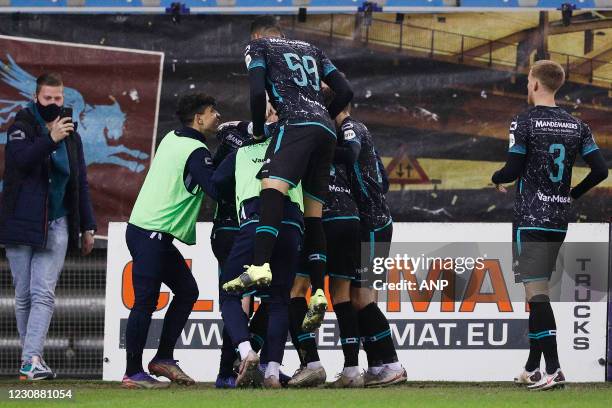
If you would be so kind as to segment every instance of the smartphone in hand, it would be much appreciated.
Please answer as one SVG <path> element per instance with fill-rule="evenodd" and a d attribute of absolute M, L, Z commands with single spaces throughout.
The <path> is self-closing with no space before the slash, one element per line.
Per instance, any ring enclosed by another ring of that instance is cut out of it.
<path fill-rule="evenodd" d="M 70 122 L 72 122 L 73 113 L 73 109 L 70 107 L 62 107 L 60 111 L 60 119 L 66 118 L 70 118 Z M 73 136 L 71 135 L 75 132 L 71 132 L 70 131 L 69 136 Z"/>

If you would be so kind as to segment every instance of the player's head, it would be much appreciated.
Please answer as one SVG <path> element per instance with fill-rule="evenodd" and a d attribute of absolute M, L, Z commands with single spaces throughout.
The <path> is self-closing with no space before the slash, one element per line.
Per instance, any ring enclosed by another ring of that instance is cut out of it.
<path fill-rule="evenodd" d="M 197 93 L 193 94 L 188 94 L 181 97 L 178 103 L 176 114 L 182 125 L 186 127 L 190 127 L 195 129 L 202 133 L 211 133 L 215 132 L 220 122 L 220 115 L 216 109 L 216 100 L 212 97 L 203 93 Z"/>
<path fill-rule="evenodd" d="M 528 77 L 528 103 L 533 104 L 538 96 L 554 96 L 558 90 L 565 82 L 565 73 L 563 68 L 559 63 L 549 60 L 539 60 L 532 65 Z"/>
<path fill-rule="evenodd" d="M 251 24 L 251 29 L 250 31 L 251 39 L 254 39 L 268 37 L 282 37 L 282 30 L 275 16 L 267 15 L 256 17 Z"/>

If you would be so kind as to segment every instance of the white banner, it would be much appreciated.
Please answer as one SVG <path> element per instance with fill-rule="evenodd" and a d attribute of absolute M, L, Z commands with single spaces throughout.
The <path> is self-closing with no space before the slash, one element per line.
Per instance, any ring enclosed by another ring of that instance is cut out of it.
<path fill-rule="evenodd" d="M 486 267 L 455 276 L 454 296 L 443 300 L 440 293 L 400 290 L 381 293 L 378 304 L 388 317 L 400 360 L 407 370 L 409 379 L 419 381 L 510 381 L 522 368 L 528 353 L 527 329 L 528 315 L 522 293 L 522 285 L 514 283 L 511 248 L 512 226 L 508 223 L 394 223 L 392 254 L 418 249 L 416 256 L 440 253 L 448 249 L 450 243 L 468 243 L 460 250 L 483 256 Z M 598 361 L 606 355 L 608 264 L 607 244 L 609 237 L 609 224 L 571 224 L 565 243 L 601 243 L 587 246 L 595 253 L 585 254 L 584 250 L 568 249 L 558 262 L 556 275 L 551 281 L 551 297 L 564 300 L 553 303 L 556 319 L 560 362 L 569 381 L 596 382 L 605 380 L 605 367 Z M 199 287 L 199 299 L 177 344 L 175 355 L 184 370 L 198 381 L 214 381 L 217 375 L 220 352 L 222 322 L 218 300 L 218 268 L 210 244 L 211 223 L 199 223 L 197 227 L 198 245 L 191 246 L 175 243 L 191 267 Z M 125 242 L 125 223 L 109 223 L 109 231 L 106 296 L 103 380 L 121 381 L 125 368 L 125 326 L 133 300 L 131 281 L 131 258 Z M 328 312 L 324 323 L 318 333 L 319 354 L 330 378 L 342 369 L 343 359 L 334 312 Z M 164 285 L 153 320 L 143 359 L 145 366 L 154 355 L 163 318 L 171 299 L 170 290 Z M 282 370 L 289 375 L 300 365 L 297 355 L 288 341 Z M 409 278 L 409 273 L 395 270 L 388 274 L 386 282 L 397 283 Z M 416 281 L 422 282 L 431 271 L 416 269 Z M 360 351 L 360 364 L 366 368 L 365 354 Z"/>

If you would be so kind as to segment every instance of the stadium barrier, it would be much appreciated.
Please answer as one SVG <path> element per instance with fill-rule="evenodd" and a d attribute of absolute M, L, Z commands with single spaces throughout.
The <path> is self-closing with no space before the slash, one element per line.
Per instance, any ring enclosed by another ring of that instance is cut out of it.
<path fill-rule="evenodd" d="M 56 288 L 56 307 L 45 345 L 45 360 L 63 377 L 90 378 L 100 378 L 102 372 L 106 271 L 106 248 L 96 248 L 89 257 L 84 257 L 74 254 L 68 256 Z M 21 359 L 21 349 L 16 325 L 14 307 L 15 303 L 11 275 L 6 257 L 2 256 L 0 260 L 0 376 L 16 376 Z"/>
<path fill-rule="evenodd" d="M 514 371 L 499 370 L 499 366 L 517 369 L 527 352 L 527 314 L 521 285 L 514 284 L 510 241 L 512 225 L 505 223 L 395 223 L 392 253 L 445 254 L 482 255 L 485 262 L 483 268 L 452 274 L 448 280 L 456 291 L 452 301 L 431 295 L 436 291 L 433 286 L 408 293 L 405 288 L 397 287 L 379 295 L 381 307 L 389 318 L 400 358 L 410 369 L 410 378 L 414 380 L 459 381 L 506 381 Z M 567 238 L 565 255 L 559 259 L 557 278 L 553 279 L 554 307 L 557 319 L 560 359 L 572 382 L 603 382 L 606 378 L 605 356 L 606 352 L 607 323 L 609 224 L 571 224 Z M 222 325 L 217 296 L 217 266 L 208 241 L 211 229 L 211 223 L 198 223 L 199 244 L 191 247 L 178 245 L 192 269 L 200 290 L 199 299 L 178 342 L 175 357 L 181 361 L 182 367 L 199 381 L 214 381 L 217 371 Z M 121 380 L 125 362 L 125 326 L 133 300 L 131 285 L 131 259 L 125 243 L 125 223 L 111 223 L 109 228 L 104 345 L 103 380 Z M 334 313 L 328 313 L 317 337 L 323 364 L 329 373 L 341 371 L 343 360 Z M 169 290 L 163 288 L 154 314 L 143 361 L 154 356 L 163 317 L 171 298 Z M 405 269 L 393 268 L 388 275 L 386 283 L 402 284 L 412 279 Z M 289 373 L 299 365 L 297 356 L 288 343 L 284 364 Z M 416 282 L 433 281 L 429 277 L 433 270 L 418 270 Z M 359 362 L 365 366 L 365 357 L 362 351 Z"/>

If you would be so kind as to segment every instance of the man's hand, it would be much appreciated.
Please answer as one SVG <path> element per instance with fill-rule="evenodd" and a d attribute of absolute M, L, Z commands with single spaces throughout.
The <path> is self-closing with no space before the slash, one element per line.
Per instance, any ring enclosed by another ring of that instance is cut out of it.
<path fill-rule="evenodd" d="M 82 233 L 81 240 L 81 251 L 82 255 L 89 255 L 92 251 L 94 244 L 95 239 L 94 238 L 94 233 L 91 231 L 86 231 Z"/>
<path fill-rule="evenodd" d="M 71 133 L 69 132 L 74 132 L 74 124 L 71 118 L 67 117 L 63 118 L 58 118 L 54 120 L 51 124 L 50 129 L 50 135 L 52 139 L 55 143 L 59 143 L 59 142 L 67 137 Z"/>
<path fill-rule="evenodd" d="M 495 187 L 498 191 L 505 194 L 506 192 L 507 194 L 507 189 L 502 185 L 501 184 L 497 184 Z"/>
<path fill-rule="evenodd" d="M 265 135 L 261 135 L 263 136 L 257 137 L 254 136 L 248 139 L 243 143 L 241 147 L 249 146 L 264 142 L 266 139 Z"/>

